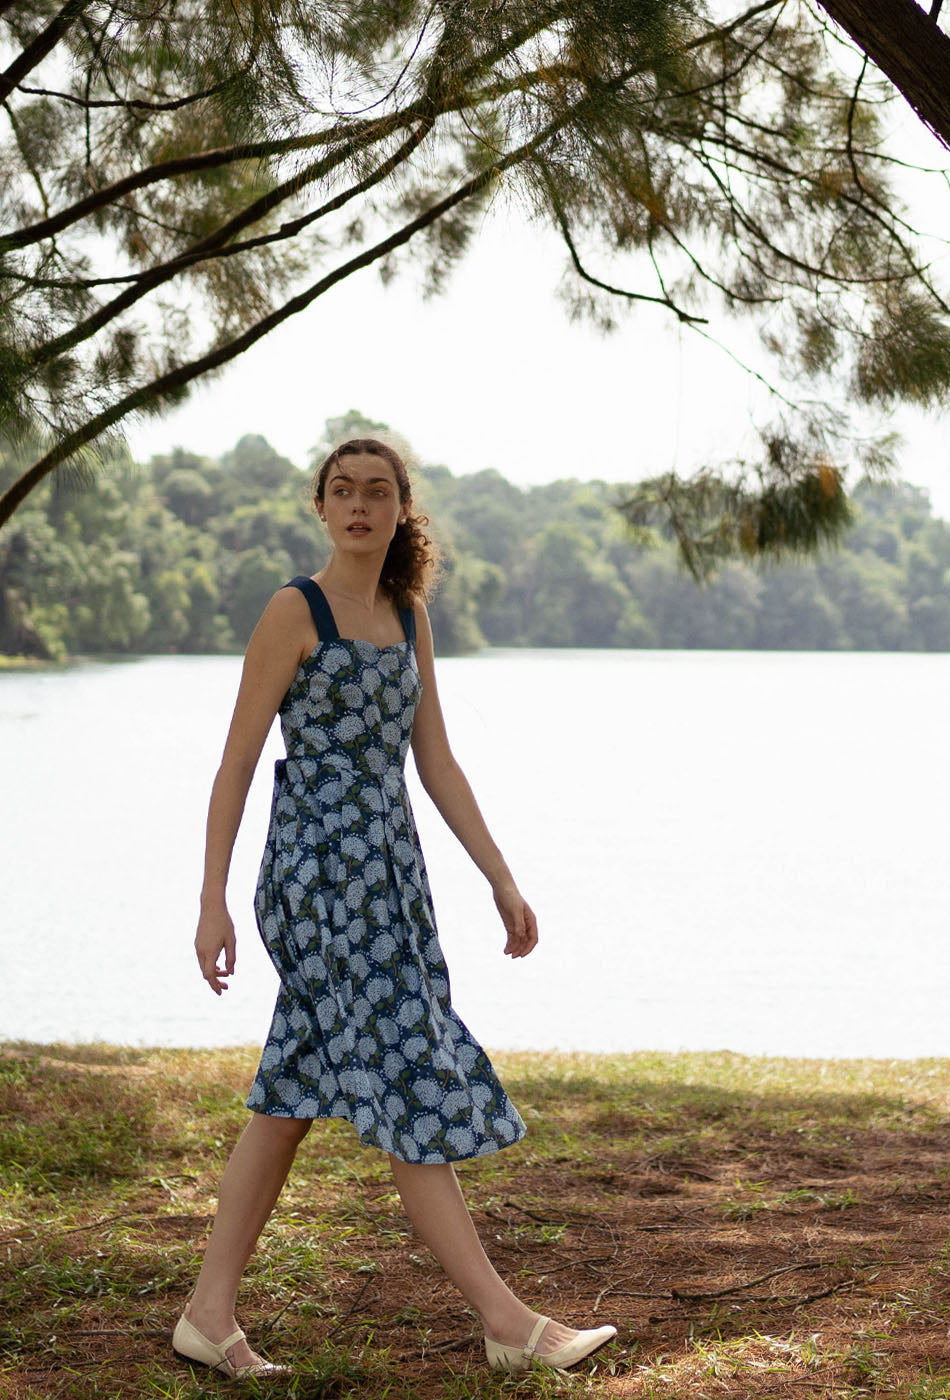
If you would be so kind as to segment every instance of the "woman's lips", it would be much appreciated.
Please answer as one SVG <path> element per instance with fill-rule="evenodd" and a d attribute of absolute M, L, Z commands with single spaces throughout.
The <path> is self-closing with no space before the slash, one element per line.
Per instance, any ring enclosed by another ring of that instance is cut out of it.
<path fill-rule="evenodd" d="M 369 533 L 371 531 L 371 527 L 360 523 L 355 523 L 347 528 L 347 532 L 357 534 Z"/>

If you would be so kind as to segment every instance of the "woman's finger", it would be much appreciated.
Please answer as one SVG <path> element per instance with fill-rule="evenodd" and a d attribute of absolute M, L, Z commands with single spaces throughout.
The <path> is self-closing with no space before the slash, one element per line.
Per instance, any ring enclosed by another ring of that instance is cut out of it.
<path fill-rule="evenodd" d="M 532 951 L 538 941 L 537 920 L 529 905 L 524 904 L 524 923 L 521 942 L 522 949 L 521 956 L 525 956 Z"/>
<path fill-rule="evenodd" d="M 227 970 L 214 966 L 210 971 L 205 974 L 205 979 L 218 996 L 223 991 L 228 990 L 227 978 L 230 974 Z"/>

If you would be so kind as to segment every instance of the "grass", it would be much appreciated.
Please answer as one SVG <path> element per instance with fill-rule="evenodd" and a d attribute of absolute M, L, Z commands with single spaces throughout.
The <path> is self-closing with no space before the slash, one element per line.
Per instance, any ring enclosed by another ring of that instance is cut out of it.
<path fill-rule="evenodd" d="M 293 1174 L 245 1277 L 241 1321 L 264 1352 L 294 1366 L 292 1379 L 243 1389 L 275 1396 L 419 1400 L 573 1395 L 698 1400 L 806 1396 L 821 1400 L 882 1396 L 934 1400 L 950 1398 L 950 1061 L 798 1061 L 720 1054 L 498 1055 L 496 1065 L 530 1127 L 522 1144 L 459 1169 L 480 1233 L 500 1270 L 534 1306 L 582 1325 L 615 1321 L 618 1341 L 568 1379 L 540 1371 L 518 1380 L 486 1371 L 475 1320 L 432 1266 L 404 1220 L 384 1155 L 361 1147 L 345 1123 L 319 1122 L 301 1148 Z M 247 1116 L 242 1102 L 257 1059 L 254 1050 L 194 1051 L 10 1044 L 0 1047 L 0 1393 L 16 1400 L 129 1396 L 189 1400 L 226 1393 L 228 1383 L 180 1364 L 169 1351 L 169 1335 L 198 1267 L 225 1159 Z"/>
<path fill-rule="evenodd" d="M 0 673 L 9 672 L 34 671 L 57 669 L 63 669 L 69 662 L 62 660 L 51 660 L 15 655 L 0 654 Z"/>

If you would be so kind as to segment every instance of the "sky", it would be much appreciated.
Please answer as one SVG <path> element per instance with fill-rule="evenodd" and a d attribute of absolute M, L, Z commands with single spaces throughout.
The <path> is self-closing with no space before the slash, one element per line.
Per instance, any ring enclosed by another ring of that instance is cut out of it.
<path fill-rule="evenodd" d="M 441 295 L 426 301 L 411 269 L 384 286 L 373 267 L 353 275 L 261 341 L 164 419 L 143 421 L 127 429 L 132 454 L 140 461 L 178 445 L 217 457 L 245 433 L 260 433 L 300 467 L 323 432 L 324 421 L 355 408 L 405 437 L 420 460 L 463 473 L 493 467 L 522 487 L 568 477 L 629 482 L 673 468 L 682 473 L 729 458 L 749 435 L 752 416 L 767 417 L 764 391 L 722 351 L 676 323 L 670 311 L 642 305 L 621 313 L 620 330 L 606 336 L 587 322 L 572 322 L 556 292 L 567 262 L 559 236 L 496 201 L 474 243 Z M 900 475 L 929 490 L 935 512 L 950 518 L 950 437 L 945 416 L 901 409 L 887 424 L 901 432 Z M 770 366 L 751 326 L 713 312 L 712 332 L 745 361 L 767 374 Z M 653 291 L 643 264 L 631 259 L 621 266 L 606 256 L 590 270 L 621 285 Z M 910 156 L 933 163 L 935 142 L 916 121 L 910 129 Z M 921 226 L 946 224 L 946 186 L 940 199 L 920 210 Z"/>

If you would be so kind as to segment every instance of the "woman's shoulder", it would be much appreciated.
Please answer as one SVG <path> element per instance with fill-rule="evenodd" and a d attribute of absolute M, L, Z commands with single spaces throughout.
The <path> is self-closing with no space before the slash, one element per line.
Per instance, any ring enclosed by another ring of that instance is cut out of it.
<path fill-rule="evenodd" d="M 411 610 L 413 621 L 413 632 L 417 651 L 421 648 L 423 655 L 432 655 L 434 645 L 432 629 L 425 598 L 421 593 L 413 594 Z"/>
<path fill-rule="evenodd" d="M 263 616 L 290 618 L 301 617 L 310 613 L 309 605 L 302 584 L 312 583 L 312 580 L 298 576 L 275 591 L 265 607 Z"/>
<path fill-rule="evenodd" d="M 265 607 L 248 643 L 245 654 L 245 668 L 249 674 L 260 676 L 268 687 L 275 678 L 279 679 L 282 694 L 287 689 L 302 659 L 312 648 L 313 625 L 305 598 L 298 588 L 284 587 L 273 594 Z"/>
<path fill-rule="evenodd" d="M 431 630 L 426 599 L 424 594 L 419 592 L 411 594 L 411 600 L 406 609 L 413 616 L 416 627 Z"/>
<path fill-rule="evenodd" d="M 283 641 L 289 646 L 300 647 L 304 633 L 313 626 L 310 606 L 304 593 L 298 586 L 283 585 L 273 594 L 263 610 L 255 631 L 258 636 L 265 637 L 277 642 Z"/>

